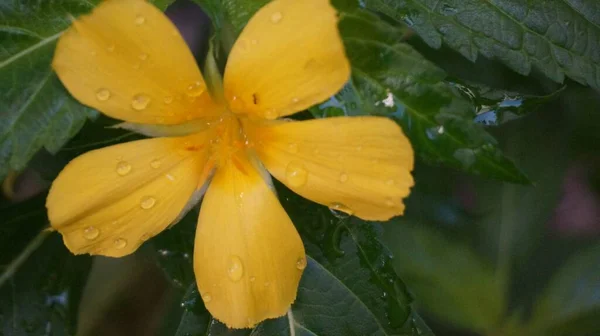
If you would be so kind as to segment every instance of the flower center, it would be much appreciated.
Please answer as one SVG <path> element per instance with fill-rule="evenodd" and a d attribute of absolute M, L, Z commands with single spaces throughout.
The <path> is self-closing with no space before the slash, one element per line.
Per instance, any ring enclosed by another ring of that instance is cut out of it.
<path fill-rule="evenodd" d="M 210 153 L 210 160 L 214 162 L 218 167 L 224 165 L 235 157 L 240 151 L 244 151 L 249 145 L 250 143 L 243 129 L 240 118 L 231 112 L 226 112 L 211 128 Z"/>

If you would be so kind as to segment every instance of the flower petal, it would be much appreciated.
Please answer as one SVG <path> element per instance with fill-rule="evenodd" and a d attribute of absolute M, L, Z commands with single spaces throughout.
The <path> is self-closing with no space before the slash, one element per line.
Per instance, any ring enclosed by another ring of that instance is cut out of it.
<path fill-rule="evenodd" d="M 210 169 L 205 165 L 208 150 L 201 145 L 206 140 L 204 134 L 178 138 L 160 138 L 136 141 L 89 152 L 75 159 L 66 166 L 53 183 L 46 204 L 51 225 L 62 234 L 66 246 L 75 254 L 89 253 L 117 257 L 132 253 L 146 240 L 162 231 L 175 220 L 184 208 L 195 191 L 202 186 Z"/>
<path fill-rule="evenodd" d="M 304 250 L 301 240 L 293 224 L 273 193 L 255 168 L 244 158 L 238 155 L 231 161 L 218 169 L 203 200 L 196 235 L 194 257 L 194 268 L 199 290 L 207 308 L 212 315 L 230 327 L 237 328 L 250 327 L 265 319 L 278 317 L 284 315 L 295 298 L 299 281 L 306 262 Z"/>
<path fill-rule="evenodd" d="M 185 121 L 218 113 L 218 107 L 212 102 L 203 78 L 190 51 L 174 25 L 157 8 L 143 0 L 107 0 L 97 6 L 91 14 L 77 19 L 59 40 L 52 65 L 59 77 L 72 95 L 82 103 L 92 107 L 114 118 L 139 123 L 177 124 Z"/>
<path fill-rule="evenodd" d="M 404 210 L 403 198 L 409 194 L 413 181 L 410 173 L 413 168 L 413 151 L 409 142 L 398 125 L 387 118 L 373 117 L 339 117 L 304 121 L 255 124 L 246 123 L 245 127 L 256 148 L 258 155 L 271 174 L 295 192 L 313 201 L 367 220 L 386 220 L 393 216 L 402 214 Z"/>
<path fill-rule="evenodd" d="M 226 68 L 224 82 L 225 96 L 234 112 L 252 114 L 270 119 L 284 116 L 300 111 L 325 100 L 337 92 L 350 77 L 350 68 L 337 27 L 338 18 L 335 9 L 330 5 L 328 0 L 275 0 L 266 5 L 253 16 L 244 29 L 232 49 Z"/>

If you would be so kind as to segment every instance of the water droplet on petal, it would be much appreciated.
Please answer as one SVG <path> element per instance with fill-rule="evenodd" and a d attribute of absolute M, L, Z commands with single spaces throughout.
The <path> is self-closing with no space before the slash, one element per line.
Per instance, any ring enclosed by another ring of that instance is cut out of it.
<path fill-rule="evenodd" d="M 90 51 L 90 53 L 91 56 L 96 56 L 97 54 L 98 53 L 94 50 Z"/>
<path fill-rule="evenodd" d="M 357 146 L 356 149 L 358 151 L 362 151 L 363 147 L 361 146 Z"/>
<path fill-rule="evenodd" d="M 99 236 L 99 232 L 100 233 L 98 229 L 92 226 L 88 226 L 90 227 L 85 228 L 83 232 L 84 239 L 85 238 L 89 240 L 93 240 L 95 239 Z"/>
<path fill-rule="evenodd" d="M 252 45 L 257 45 L 258 44 L 258 40 L 254 39 L 252 39 L 251 42 Z"/>
<path fill-rule="evenodd" d="M 160 160 L 156 159 L 150 162 L 150 166 L 155 169 L 160 167 L 162 163 Z"/>
<path fill-rule="evenodd" d="M 187 95 L 190 97 L 197 97 L 201 95 L 204 91 L 205 89 L 201 82 L 198 81 L 194 83 L 189 85 L 187 88 Z"/>
<path fill-rule="evenodd" d="M 108 52 L 113 52 L 115 50 L 115 46 L 116 45 L 112 44 L 108 46 L 107 49 Z"/>
<path fill-rule="evenodd" d="M 148 233 L 144 233 L 140 238 L 140 240 L 144 242 L 148 240 L 149 238 L 150 240 L 150 234 Z"/>
<path fill-rule="evenodd" d="M 131 104 L 132 108 L 139 111 L 144 110 L 149 104 L 151 99 L 147 96 L 143 94 L 139 94 L 135 96 L 134 96 L 132 101 Z"/>
<path fill-rule="evenodd" d="M 343 183 L 347 182 L 348 180 L 348 175 L 346 173 L 342 173 L 341 175 L 340 173 L 339 181 Z"/>
<path fill-rule="evenodd" d="M 171 181 L 175 181 L 175 177 L 174 176 L 170 174 L 166 174 L 165 176 L 167 176 L 165 177 Z"/>
<path fill-rule="evenodd" d="M 279 117 L 279 113 L 274 109 L 268 109 L 265 113 L 265 118 L 269 120 L 273 120 L 278 118 Z"/>
<path fill-rule="evenodd" d="M 394 201 L 390 198 L 388 198 L 385 203 L 387 205 L 385 206 L 392 207 L 394 206 Z"/>
<path fill-rule="evenodd" d="M 144 16 L 138 15 L 135 19 L 135 21 L 134 21 L 136 25 L 140 25 L 144 24 L 146 20 Z"/>
<path fill-rule="evenodd" d="M 295 97 L 293 98 L 292 99 L 292 103 L 298 103 L 299 102 L 299 98 Z"/>
<path fill-rule="evenodd" d="M 128 174 L 132 169 L 132 167 L 128 162 L 124 161 L 119 161 L 116 166 L 116 170 L 117 174 L 123 176 Z"/>
<path fill-rule="evenodd" d="M 110 98 L 111 94 L 109 90 L 104 88 L 100 88 L 96 93 L 96 98 L 100 101 L 106 101 Z"/>
<path fill-rule="evenodd" d="M 127 246 L 127 242 L 125 239 L 121 238 L 118 238 L 113 241 L 113 246 L 117 249 L 122 249 L 126 247 Z"/>
<path fill-rule="evenodd" d="M 233 255 L 229 257 L 227 270 L 228 276 L 232 281 L 236 282 L 240 280 L 242 278 L 243 274 L 243 265 L 241 259 L 237 256 L 233 256 Z"/>
<path fill-rule="evenodd" d="M 249 279 L 250 282 L 254 282 L 256 279 L 256 277 L 255 276 L 251 276 Z"/>
<path fill-rule="evenodd" d="M 307 261 L 305 257 L 301 257 L 297 259 L 296 264 L 296 268 L 300 270 L 301 270 L 305 269 L 307 265 Z"/>
<path fill-rule="evenodd" d="M 143 53 L 139 55 L 138 58 L 143 61 L 147 60 L 148 58 L 148 54 L 144 53 Z"/>
<path fill-rule="evenodd" d="M 288 146 L 288 151 L 293 154 L 296 154 L 298 151 L 298 145 L 295 143 L 290 143 Z"/>
<path fill-rule="evenodd" d="M 151 208 L 156 204 L 156 200 L 154 197 L 150 196 L 144 196 L 141 200 L 140 205 L 142 209 L 146 209 L 146 210 Z"/>
<path fill-rule="evenodd" d="M 204 303 L 210 303 L 212 301 L 212 297 L 210 293 L 203 293 L 205 294 L 201 294 L 202 300 L 203 298 Z"/>
<path fill-rule="evenodd" d="M 264 286 L 267 287 L 271 284 L 269 283 L 271 282 L 267 281 L 265 283 L 264 281 Z"/>
<path fill-rule="evenodd" d="M 343 204 L 338 202 L 334 202 L 329 205 L 329 209 L 333 211 L 331 212 L 337 211 L 342 212 L 346 214 L 351 216 L 354 213 L 352 209 Z M 335 213 L 333 214 L 337 216 L 335 217 L 338 217 L 339 213 Z M 349 217 L 347 216 L 339 216 L 342 217 Z"/>
<path fill-rule="evenodd" d="M 173 102 L 174 98 L 171 96 L 166 96 L 164 99 L 164 103 L 167 104 L 171 104 Z"/>
<path fill-rule="evenodd" d="M 276 12 L 272 14 L 270 20 L 271 18 L 271 22 L 276 24 L 280 22 L 282 18 L 282 13 L 280 12 Z"/>
<path fill-rule="evenodd" d="M 386 184 L 390 186 L 394 185 L 394 183 L 395 183 L 393 179 L 390 179 L 386 181 Z"/>
<path fill-rule="evenodd" d="M 308 172 L 302 163 L 298 161 L 293 161 L 288 164 L 286 171 L 286 180 L 291 187 L 300 187 L 306 184 L 308 176 Z"/>

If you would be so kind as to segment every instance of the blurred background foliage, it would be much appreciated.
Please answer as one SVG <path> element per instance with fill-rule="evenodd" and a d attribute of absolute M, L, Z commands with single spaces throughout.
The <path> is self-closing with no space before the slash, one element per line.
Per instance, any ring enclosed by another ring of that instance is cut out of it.
<path fill-rule="evenodd" d="M 90 11 L 99 0 L 66 2 L 10 1 L 0 4 L 1 29 L 0 178 L 4 179 L 0 213 L 0 335 L 504 335 L 600 335 L 600 98 L 597 72 L 600 67 L 600 22 L 595 1 L 521 1 L 333 0 L 340 13 L 340 29 L 353 70 L 353 78 L 338 95 L 294 118 L 365 115 L 385 115 L 399 122 L 416 150 L 415 186 L 407 202 L 406 215 L 384 223 L 364 222 L 303 199 L 276 183 L 279 198 L 303 237 L 309 259 L 293 309 L 295 320 L 291 325 L 286 317 L 267 321 L 251 330 L 229 330 L 208 314 L 197 291 L 191 265 L 197 211 L 192 211 L 178 224 L 145 244 L 134 255 L 120 259 L 70 255 L 57 233 L 49 232 L 44 206 L 47 187 L 69 160 L 86 151 L 140 138 L 137 134 L 109 127 L 116 122 L 74 102 L 48 67 L 56 38 L 68 25 L 67 13 L 76 16 Z M 211 36 L 218 42 L 217 61 L 224 67 L 228 50 L 248 19 L 267 0 L 169 0 L 154 1 L 176 24 L 201 65 Z"/>

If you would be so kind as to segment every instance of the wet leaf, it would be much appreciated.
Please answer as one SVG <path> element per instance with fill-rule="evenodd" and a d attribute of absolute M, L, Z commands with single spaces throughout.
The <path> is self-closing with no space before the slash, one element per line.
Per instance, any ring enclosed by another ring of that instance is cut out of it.
<path fill-rule="evenodd" d="M 70 16 L 76 17 L 89 12 L 98 4 L 99 0 L 82 1 L 74 0 L 68 0 L 59 2 L 37 1 L 11 1 L 3 4 L 0 8 L 0 17 L 4 18 L 0 32 L 0 75 L 3 79 L 0 83 L 0 111 L 2 111 L 2 121 L 0 125 L 0 180 L 10 169 L 22 170 L 35 153 L 43 148 L 52 153 L 56 152 L 73 136 L 79 131 L 87 119 L 95 116 L 96 112 L 78 103 L 69 95 L 53 72 L 50 65 L 56 43 L 59 37 L 70 25 Z M 153 1 L 162 8 L 172 1 L 166 0 Z"/>
<path fill-rule="evenodd" d="M 389 0 L 366 0 L 367 7 L 381 12 L 407 24 L 419 34 L 422 39 L 432 47 L 440 48 L 443 42 L 459 52 L 471 61 L 475 61 L 480 54 L 488 58 L 499 60 L 520 74 L 528 75 L 535 69 L 554 81 L 563 83 L 565 76 L 598 89 L 600 85 L 599 67 L 600 63 L 600 18 L 595 14 L 598 8 L 595 0 L 535 1 L 448 0 L 442 1 L 416 0 L 399 1 Z"/>

